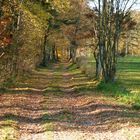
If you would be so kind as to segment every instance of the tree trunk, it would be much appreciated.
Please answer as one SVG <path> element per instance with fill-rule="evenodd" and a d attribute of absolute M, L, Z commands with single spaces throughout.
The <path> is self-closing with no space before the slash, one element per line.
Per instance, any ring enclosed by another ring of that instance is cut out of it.
<path fill-rule="evenodd" d="M 50 51 L 47 38 L 48 36 L 49 35 L 45 34 L 44 39 L 43 52 L 43 59 L 41 65 L 43 66 L 47 66 L 50 61 Z"/>

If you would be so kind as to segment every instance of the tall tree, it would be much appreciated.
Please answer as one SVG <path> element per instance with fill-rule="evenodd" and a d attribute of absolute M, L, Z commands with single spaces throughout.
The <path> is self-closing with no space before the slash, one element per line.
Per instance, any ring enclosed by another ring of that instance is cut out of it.
<path fill-rule="evenodd" d="M 97 28 L 98 36 L 97 34 L 98 44 L 97 49 L 99 57 L 100 58 L 95 61 L 98 61 L 97 65 L 101 65 L 102 71 L 102 76 L 105 82 L 114 82 L 116 74 L 117 54 L 118 49 L 118 45 L 121 33 L 123 30 L 123 24 L 124 22 L 130 14 L 131 10 L 131 9 L 136 2 L 137 0 L 132 1 L 130 0 L 96 0 L 93 3 L 95 7 L 94 8 L 94 12 L 96 12 L 98 18 L 97 19 Z"/>

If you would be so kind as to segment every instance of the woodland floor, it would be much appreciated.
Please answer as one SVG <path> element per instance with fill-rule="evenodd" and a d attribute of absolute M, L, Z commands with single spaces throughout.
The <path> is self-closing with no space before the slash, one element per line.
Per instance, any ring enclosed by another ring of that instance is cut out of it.
<path fill-rule="evenodd" d="M 17 83 L 16 87 L 12 87 L 7 90 L 0 93 L 0 140 L 140 140 L 140 112 L 132 109 L 128 106 L 117 103 L 114 99 L 110 97 L 106 97 L 101 93 L 99 94 L 95 89 L 96 81 L 92 80 L 88 78 L 77 69 L 70 69 L 71 65 L 64 63 L 59 64 L 55 64 L 47 68 L 38 69 Z"/>

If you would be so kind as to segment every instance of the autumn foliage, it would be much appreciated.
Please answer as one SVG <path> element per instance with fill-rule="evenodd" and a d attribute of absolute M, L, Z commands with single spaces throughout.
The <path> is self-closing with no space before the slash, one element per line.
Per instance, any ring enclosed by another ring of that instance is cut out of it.
<path fill-rule="evenodd" d="M 16 16 L 18 9 L 17 4 L 15 0 L 9 1 L 7 3 L 7 0 L 5 1 L 1 1 L 0 4 L 1 5 L 0 10 L 0 48 L 4 48 L 12 43 L 12 39 L 13 33 L 16 27 L 15 27 L 17 15 Z"/>

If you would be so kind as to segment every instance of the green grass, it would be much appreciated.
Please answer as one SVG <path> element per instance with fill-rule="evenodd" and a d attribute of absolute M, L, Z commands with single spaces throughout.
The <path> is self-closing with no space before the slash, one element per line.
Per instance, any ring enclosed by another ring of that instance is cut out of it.
<path fill-rule="evenodd" d="M 107 84 L 103 82 L 102 82 L 101 83 L 100 82 L 96 88 L 96 89 L 98 92 L 102 92 L 105 96 L 112 97 L 113 97 L 118 101 L 121 103 L 123 103 L 127 104 L 132 105 L 133 108 L 136 109 L 140 109 L 140 94 L 136 93 L 133 93 L 126 88 L 125 87 L 122 83 L 109 83 Z"/>
<path fill-rule="evenodd" d="M 124 100 L 126 102 L 127 102 L 131 104 L 133 108 L 138 109 L 140 109 L 140 55 L 139 57 L 137 56 L 129 56 L 119 59 L 118 68 L 118 78 L 122 83 L 122 84 L 129 92 L 129 94 L 124 98 L 123 96 L 122 101 Z"/>
<path fill-rule="evenodd" d="M 72 63 L 73 64 L 70 64 L 67 68 L 67 70 L 71 72 L 71 71 L 75 70 L 74 71 L 79 67 L 77 65 Z"/>
<path fill-rule="evenodd" d="M 119 58 L 119 62 L 136 62 L 134 63 L 138 62 L 139 64 L 140 60 L 140 56 L 127 56 L 125 57 Z"/>
<path fill-rule="evenodd" d="M 140 109 L 140 56 L 126 56 L 128 57 L 120 58 L 118 59 L 117 72 L 117 82 L 113 83 L 111 83 L 105 84 L 104 82 L 100 82 L 97 86 L 96 89 L 99 93 L 103 93 L 106 96 L 115 98 L 118 101 L 122 103 L 132 105 L 133 108 L 136 109 Z M 88 64 L 87 62 L 86 67 L 90 67 L 92 65 L 93 68 L 95 68 L 95 63 L 94 61 L 90 61 L 94 58 L 90 58 Z M 92 70 L 95 71 L 95 69 Z"/>
<path fill-rule="evenodd" d="M 100 91 L 101 91 L 105 94 L 104 95 L 110 96 L 116 98 L 119 102 L 132 105 L 133 108 L 136 109 L 140 109 L 140 57 L 135 57 L 130 56 L 126 57 L 119 59 L 118 64 L 117 70 L 118 68 L 117 75 L 117 81 L 116 83 L 112 83 L 106 84 L 103 82 L 102 82 L 97 86 L 97 90 Z"/>

